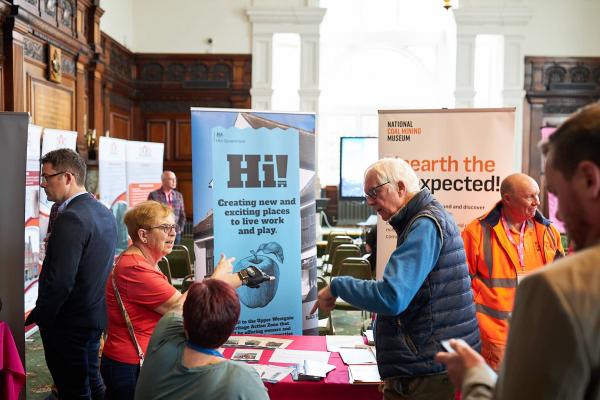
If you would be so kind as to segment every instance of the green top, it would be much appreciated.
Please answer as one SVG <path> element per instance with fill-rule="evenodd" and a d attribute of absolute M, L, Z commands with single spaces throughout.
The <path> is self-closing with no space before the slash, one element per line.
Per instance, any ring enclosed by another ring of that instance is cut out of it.
<path fill-rule="evenodd" d="M 269 399 L 266 389 L 256 371 L 242 362 L 237 362 L 226 360 L 220 363 L 190 368 L 183 366 L 182 361 L 183 350 L 185 346 L 185 338 L 182 315 L 169 311 L 158 323 L 151 338 L 137 384 L 135 396 L 135 400 L 162 399 L 223 399 L 254 400 Z"/>

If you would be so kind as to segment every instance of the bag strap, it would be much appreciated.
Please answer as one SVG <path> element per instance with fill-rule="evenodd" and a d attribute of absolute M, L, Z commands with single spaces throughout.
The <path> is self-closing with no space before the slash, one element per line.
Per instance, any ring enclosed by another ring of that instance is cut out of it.
<path fill-rule="evenodd" d="M 111 276 L 112 284 L 115 296 L 120 307 L 122 314 L 127 326 L 129 333 L 132 342 L 136 348 L 140 360 L 139 363 L 140 367 L 142 367 L 144 360 L 145 355 L 140 346 L 135 334 L 134 329 L 127 311 L 125 307 L 119 292 L 117 288 L 116 282 L 114 274 L 116 267 L 121 258 L 123 254 L 123 252 L 119 257 L 115 263 L 111 272 Z"/>

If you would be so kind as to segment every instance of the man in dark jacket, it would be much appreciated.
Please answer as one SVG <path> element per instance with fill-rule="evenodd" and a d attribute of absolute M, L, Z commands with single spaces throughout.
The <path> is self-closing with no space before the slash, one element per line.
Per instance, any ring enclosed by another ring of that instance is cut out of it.
<path fill-rule="evenodd" d="M 313 311 L 320 307 L 326 311 L 333 310 L 337 296 L 359 308 L 377 313 L 375 340 L 379 373 L 384 382 L 384 399 L 454 399 L 454 390 L 443 365 L 434 361 L 435 354 L 442 349 L 441 341 L 457 335 L 476 348 L 480 345 L 478 328 L 463 244 L 457 225 L 452 218 L 426 188 L 419 190 L 419 180 L 408 164 L 400 159 L 385 158 L 366 169 L 364 188 L 368 204 L 395 229 L 398 236 L 397 245 L 385 268 L 382 280 L 360 280 L 349 277 L 334 278 L 329 286 L 320 291 Z"/>
<path fill-rule="evenodd" d="M 116 222 L 107 208 L 88 195 L 84 187 L 86 168 L 84 160 L 72 150 L 60 149 L 48 153 L 42 159 L 41 185 L 44 189 L 49 200 L 61 203 L 47 246 L 47 250 L 39 280 L 39 290 L 36 305 L 26 320 L 26 325 L 35 323 L 39 326 L 45 352 L 46 362 L 56 385 L 61 399 L 104 399 L 104 386 L 98 370 L 98 355 L 100 336 L 106 325 L 106 310 L 104 292 L 106 282 L 113 264 L 116 241 Z"/>

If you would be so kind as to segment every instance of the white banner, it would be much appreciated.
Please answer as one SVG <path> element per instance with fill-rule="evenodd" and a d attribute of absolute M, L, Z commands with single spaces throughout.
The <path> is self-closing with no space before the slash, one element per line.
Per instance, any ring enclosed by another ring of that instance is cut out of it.
<path fill-rule="evenodd" d="M 42 127 L 30 124 L 28 128 L 25 194 L 25 246 L 24 269 L 24 308 L 26 316 L 34 307 L 37 298 L 38 286 L 38 279 L 41 267 L 40 256 L 39 208 L 40 182 L 40 154 Z"/>
<path fill-rule="evenodd" d="M 471 221 L 485 213 L 500 199 L 500 182 L 507 176 L 514 172 L 514 128 L 515 108 L 496 109 L 410 110 L 386 111 L 379 111 L 379 157 L 398 157 L 407 161 L 415 171 L 421 182 L 421 187 L 428 187 L 434 196 L 454 218 L 461 230 Z M 396 235 L 392 227 L 378 218 L 378 231 L 377 277 L 381 278 L 389 256 L 396 246 Z"/>
<path fill-rule="evenodd" d="M 133 207 L 140 202 L 146 200 L 150 192 L 157 189 L 161 186 L 161 175 L 163 171 L 163 165 L 164 143 L 159 143 L 128 141 L 126 148 L 126 161 L 128 200 L 129 207 Z"/>
<path fill-rule="evenodd" d="M 128 242 L 128 233 L 123 221 L 124 215 L 128 208 L 127 203 L 126 155 L 127 140 L 111 138 L 102 136 L 99 138 L 98 151 L 98 184 L 99 198 L 102 203 L 111 210 L 117 222 L 117 239 L 116 254 L 118 254 L 127 248 Z"/>

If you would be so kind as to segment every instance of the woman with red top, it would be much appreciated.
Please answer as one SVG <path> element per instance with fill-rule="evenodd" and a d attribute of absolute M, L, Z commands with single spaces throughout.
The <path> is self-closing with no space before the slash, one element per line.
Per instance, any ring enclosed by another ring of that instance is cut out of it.
<path fill-rule="evenodd" d="M 145 353 L 151 336 L 156 325 L 162 316 L 172 308 L 183 303 L 186 297 L 170 285 L 166 277 L 157 266 L 159 260 L 172 251 L 177 229 L 171 209 L 165 205 L 154 201 L 145 201 L 128 211 L 124 218 L 132 244 L 118 258 L 105 290 L 108 314 L 108 335 L 103 350 L 101 365 L 101 371 L 106 387 L 106 399 L 133 399 L 137 380 L 140 370 L 141 357 L 138 351 L 138 343 L 141 352 Z M 231 273 L 233 260 L 222 256 L 212 277 L 226 282 L 236 289 L 242 282 L 238 275 Z M 129 317 L 137 344 L 131 335 L 113 286 L 113 279 L 122 303 Z"/>

